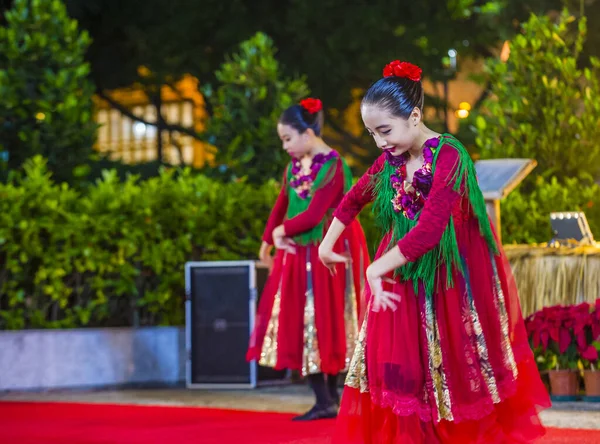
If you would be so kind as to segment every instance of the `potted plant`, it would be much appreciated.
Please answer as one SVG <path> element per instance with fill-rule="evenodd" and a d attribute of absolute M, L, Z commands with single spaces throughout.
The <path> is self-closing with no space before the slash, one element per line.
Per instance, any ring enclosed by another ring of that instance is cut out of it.
<path fill-rule="evenodd" d="M 599 366 L 600 344 L 600 299 L 598 299 L 593 309 L 588 312 L 588 316 L 580 321 L 575 328 L 575 334 L 583 365 L 583 376 L 586 395 L 587 400 L 594 401 L 600 401 L 600 371 Z"/>
<path fill-rule="evenodd" d="M 549 349 L 538 346 L 539 347 L 533 348 L 534 358 L 543 383 L 547 390 L 550 394 L 551 389 L 550 388 L 549 371 L 557 366 L 557 359 L 555 354 Z"/>
<path fill-rule="evenodd" d="M 575 334 L 575 328 L 579 321 L 589 315 L 589 304 L 584 303 L 574 306 L 559 306 L 547 307 L 531 315 L 526 321 L 526 325 L 531 345 L 536 353 L 536 360 L 540 369 L 547 369 L 550 383 L 550 392 L 553 397 L 568 400 L 574 399 L 578 391 L 578 370 L 582 364 Z"/>

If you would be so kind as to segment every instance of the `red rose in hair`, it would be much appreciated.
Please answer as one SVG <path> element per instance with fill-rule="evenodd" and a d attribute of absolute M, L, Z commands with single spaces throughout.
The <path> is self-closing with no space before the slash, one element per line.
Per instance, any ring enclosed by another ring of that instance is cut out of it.
<path fill-rule="evenodd" d="M 408 62 L 400 62 L 399 59 L 391 62 L 384 67 L 383 74 L 384 77 L 389 77 L 393 76 L 401 78 L 407 78 L 411 80 L 416 82 L 421 80 L 422 70 L 421 68 Z"/>
<path fill-rule="evenodd" d="M 300 104 L 303 108 L 311 114 L 313 114 L 317 113 L 322 110 L 322 103 L 320 99 L 310 98 L 308 98 L 301 101 Z"/>

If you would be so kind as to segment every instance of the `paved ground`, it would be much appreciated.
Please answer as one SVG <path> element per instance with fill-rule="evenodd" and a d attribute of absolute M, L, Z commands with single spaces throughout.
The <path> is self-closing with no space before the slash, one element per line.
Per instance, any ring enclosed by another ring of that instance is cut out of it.
<path fill-rule="evenodd" d="M 294 384 L 285 386 L 267 387 L 251 390 L 188 390 L 183 388 L 163 389 L 94 390 L 74 390 L 39 392 L 0 392 L 0 400 L 26 401 L 104 403 L 212 407 L 262 411 L 270 411 L 300 413 L 311 407 L 313 399 L 307 386 Z M 600 403 L 573 402 L 575 403 L 557 403 L 550 409 L 542 413 L 542 420 L 546 426 L 567 428 L 600 429 Z"/>

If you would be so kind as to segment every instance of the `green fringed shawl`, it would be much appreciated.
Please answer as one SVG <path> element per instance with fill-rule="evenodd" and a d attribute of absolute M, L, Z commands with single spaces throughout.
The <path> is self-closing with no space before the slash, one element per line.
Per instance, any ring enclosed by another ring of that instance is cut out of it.
<path fill-rule="evenodd" d="M 423 285 L 427 296 L 432 296 L 434 290 L 437 271 L 441 265 L 445 265 L 447 270 L 446 283 L 447 289 L 453 286 L 452 272 L 453 266 L 462 273 L 463 269 L 457 243 L 454 222 L 452 216 L 442 236 L 440 244 L 414 262 L 410 262 L 396 271 L 403 281 L 413 281 L 415 294 L 419 290 L 419 285 Z M 458 159 L 449 182 L 453 184 L 453 190 L 462 193 L 467 196 L 479 223 L 480 233 L 485 239 L 491 251 L 497 254 L 498 250 L 487 215 L 484 198 L 478 185 L 474 165 L 465 147 L 455 138 L 448 134 L 443 134 L 437 147 L 432 149 L 434 156 L 432 166 L 432 173 L 434 173 L 441 146 L 448 145 L 458 151 Z M 375 198 L 373 209 L 377 223 L 385 233 L 393 233 L 388 249 L 390 249 L 412 229 L 417 225 L 421 212 L 417 214 L 414 220 L 410 220 L 401 213 L 395 212 L 391 202 L 396 193 L 390 182 L 390 177 L 397 169 L 386 161 L 383 170 L 374 177 L 374 186 Z M 461 192 L 461 184 L 465 185 Z"/>
<path fill-rule="evenodd" d="M 305 199 L 300 198 L 293 188 L 289 185 L 293 179 L 291 171 L 291 163 L 287 169 L 288 199 L 287 218 L 290 219 L 298 215 L 307 210 L 311 202 L 314 193 L 332 180 L 335 176 L 338 165 L 338 157 L 334 157 L 325 162 L 317 174 L 312 186 L 311 195 Z M 322 221 L 310 230 L 302 233 L 293 238 L 298 245 L 307 245 L 321 242 L 324 236 L 324 229 L 327 219 L 331 217 L 331 214 L 327 214 Z M 340 156 L 339 158 L 342 164 L 344 179 L 344 194 L 352 187 L 352 175 L 350 170 L 344 159 Z"/>

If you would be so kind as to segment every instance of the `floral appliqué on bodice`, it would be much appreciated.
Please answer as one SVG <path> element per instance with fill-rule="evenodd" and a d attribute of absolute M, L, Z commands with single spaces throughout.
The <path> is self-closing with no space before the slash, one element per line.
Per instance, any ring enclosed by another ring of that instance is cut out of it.
<path fill-rule="evenodd" d="M 317 175 L 325 163 L 326 163 L 333 158 L 338 157 L 338 153 L 333 150 L 328 153 L 321 153 L 314 156 L 311 163 L 310 171 L 307 175 L 303 170 L 301 160 L 294 158 L 292 162 L 290 186 L 298 195 L 302 200 L 311 197 L 313 189 L 313 184 Z"/>
<path fill-rule="evenodd" d="M 407 169 L 406 165 L 409 157 L 408 153 L 398 156 L 393 156 L 390 152 L 386 152 L 387 162 L 396 168 L 395 172 L 390 176 L 390 181 L 393 188 L 396 192 L 395 196 L 392 200 L 392 204 L 395 212 L 401 213 L 409 219 L 413 220 L 422 209 L 429 195 L 432 186 L 433 178 L 432 165 L 434 156 L 439 144 L 439 138 L 433 138 L 426 141 L 423 148 L 423 154 L 424 162 L 421 168 L 414 173 L 412 182 L 407 181 Z"/>

